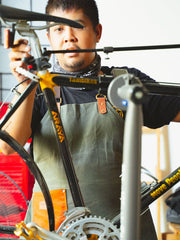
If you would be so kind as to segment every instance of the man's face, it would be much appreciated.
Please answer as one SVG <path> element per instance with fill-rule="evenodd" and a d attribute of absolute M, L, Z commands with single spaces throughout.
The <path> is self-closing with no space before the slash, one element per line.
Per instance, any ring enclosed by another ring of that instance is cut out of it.
<path fill-rule="evenodd" d="M 62 25 L 58 25 L 50 28 L 48 35 L 49 41 L 53 50 L 64 50 L 87 49 L 93 49 L 96 47 L 96 43 L 100 40 L 102 28 L 100 24 L 97 25 L 96 30 L 94 30 L 91 22 L 88 17 L 86 17 L 81 9 L 77 10 L 73 9 L 71 10 L 67 10 L 63 11 L 62 9 L 56 9 L 51 12 L 51 16 L 52 15 L 76 21 L 83 25 L 84 27 L 83 29 L 73 28 L 68 26 Z M 57 54 L 56 56 L 59 62 L 60 66 L 64 69 L 68 71 L 74 72 L 79 71 L 87 67 L 93 60 L 95 56 L 95 53 L 66 53 L 64 54 Z"/>

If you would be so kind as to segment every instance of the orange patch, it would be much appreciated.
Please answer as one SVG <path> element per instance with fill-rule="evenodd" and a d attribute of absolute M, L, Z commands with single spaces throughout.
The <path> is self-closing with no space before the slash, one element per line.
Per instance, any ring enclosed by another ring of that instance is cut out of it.
<path fill-rule="evenodd" d="M 34 193 L 33 194 L 33 222 L 37 224 L 43 228 L 47 230 L 49 230 L 49 223 L 47 209 L 43 194 L 40 192 L 36 192 Z M 52 200 L 54 209 L 55 221 L 55 230 L 57 230 L 60 225 L 64 220 L 65 218 L 64 213 L 67 209 L 67 202 L 66 195 L 66 191 L 65 189 L 61 189 L 59 190 L 51 190 L 50 193 Z"/>

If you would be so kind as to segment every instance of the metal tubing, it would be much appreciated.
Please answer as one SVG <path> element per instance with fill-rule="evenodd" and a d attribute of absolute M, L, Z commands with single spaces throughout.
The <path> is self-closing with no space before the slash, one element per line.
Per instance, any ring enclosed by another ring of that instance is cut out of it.
<path fill-rule="evenodd" d="M 141 155 L 141 139 L 142 117 L 142 108 L 141 104 L 138 105 L 131 101 L 129 101 L 128 106 L 125 124 L 124 141 L 123 155 L 122 174 L 121 202 L 121 224 L 120 239 L 131 240 L 140 240 L 139 234 L 140 222 L 140 177 Z"/>

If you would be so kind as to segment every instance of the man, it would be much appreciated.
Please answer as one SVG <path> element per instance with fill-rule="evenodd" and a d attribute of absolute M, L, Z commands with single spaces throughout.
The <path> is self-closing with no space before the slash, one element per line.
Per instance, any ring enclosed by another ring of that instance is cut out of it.
<path fill-rule="evenodd" d="M 111 105 L 106 99 L 106 113 L 100 113 L 98 106 L 98 91 L 94 90 L 81 89 L 77 89 L 69 87 L 62 87 L 57 94 L 57 98 L 61 97 L 61 115 L 65 131 L 72 156 L 73 161 L 85 204 L 91 211 L 93 215 L 105 217 L 111 219 L 119 213 L 120 183 L 119 176 L 121 172 L 122 149 L 124 118 Z M 73 203 L 67 180 L 64 171 L 61 158 L 58 155 L 57 146 L 50 120 L 45 103 L 44 98 L 39 87 L 33 91 L 5 126 L 6 131 L 10 133 L 20 144 L 24 145 L 31 135 L 33 140 L 33 156 L 46 180 L 51 193 L 55 210 L 56 222 L 56 230 L 64 218 L 64 210 L 73 208 Z M 47 34 L 52 49 L 69 50 L 95 48 L 101 37 L 102 27 L 99 22 L 98 11 L 94 0 L 49 0 L 46 9 L 46 13 L 56 16 L 68 18 L 83 24 L 84 29 L 77 29 L 62 25 L 55 26 L 50 28 Z M 96 53 L 69 53 L 56 55 L 57 61 L 52 71 L 75 76 L 88 77 L 92 77 L 101 74 L 110 74 L 113 68 L 101 67 L 100 62 L 100 58 Z M 154 128 L 169 124 L 170 121 L 180 121 L 180 99 L 173 97 L 149 96 L 143 106 L 144 121 L 144 125 Z M 33 196 L 26 220 L 35 222 L 41 226 L 47 228 L 47 212 L 42 203 L 43 199 L 40 192 L 39 186 L 35 184 L 33 192 Z M 11 62 L 10 64 L 12 72 L 20 83 L 24 78 L 15 71 L 17 66 L 26 67 L 21 60 L 24 57 L 28 57 L 30 49 L 26 40 L 18 40 L 18 46 L 11 51 L 9 55 Z M 156 239 L 155 233 L 149 213 L 148 212 L 143 215 L 142 220 L 141 233 L 142 239 Z M 128 72 L 133 74 L 143 80 L 153 80 L 136 69 L 125 68 Z M 8 145 L 1 141 L 0 149 L 6 154 L 14 152 Z M 21 93 L 29 82 L 25 82 L 18 87 Z"/>

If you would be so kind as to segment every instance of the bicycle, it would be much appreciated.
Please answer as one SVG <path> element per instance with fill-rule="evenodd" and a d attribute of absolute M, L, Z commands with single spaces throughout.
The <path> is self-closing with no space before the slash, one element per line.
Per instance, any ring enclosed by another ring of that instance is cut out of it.
<path fill-rule="evenodd" d="M 22 236 L 27 239 L 87 239 L 86 235 L 91 234 L 95 234 L 103 239 L 111 239 L 115 240 L 120 239 L 120 230 L 116 227 L 121 223 L 119 214 L 112 222 L 99 218 L 90 216 L 90 210 L 86 208 L 83 199 L 78 183 L 62 123 L 60 114 L 57 107 L 53 88 L 56 86 L 86 87 L 91 89 L 95 88 L 101 91 L 108 89 L 108 96 L 113 105 L 118 106 L 117 99 L 128 99 L 129 105 L 128 107 L 131 120 L 136 115 L 138 119 L 138 131 L 135 133 L 130 141 L 128 136 L 128 143 L 133 143 L 134 139 L 138 140 L 134 160 L 136 166 L 133 170 L 136 178 L 122 179 L 122 182 L 134 181 L 133 188 L 138 189 L 132 199 L 129 198 L 130 187 L 125 195 L 129 200 L 128 204 L 134 203 L 136 212 L 128 211 L 133 217 L 133 221 L 139 218 L 139 204 L 140 200 L 139 179 L 139 173 L 140 159 L 140 131 L 142 123 L 141 114 L 141 104 L 144 96 L 148 91 L 158 93 L 179 94 L 179 85 L 173 85 L 149 83 L 140 83 L 138 79 L 133 76 L 123 72 L 115 71 L 113 78 L 108 76 L 101 76 L 95 79 L 76 78 L 55 74 L 49 73 L 48 68 L 50 67 L 49 60 L 50 54 L 55 53 L 75 52 L 76 50 L 68 51 L 46 51 L 42 52 L 40 43 L 35 31 L 50 27 L 56 24 L 61 23 L 74 27 L 84 27 L 70 20 L 32 12 L 6 7 L 0 4 L 0 15 L 2 23 L 12 29 L 9 33 L 8 47 L 13 47 L 13 43 L 15 32 L 18 31 L 21 36 L 30 38 L 33 57 L 26 59 L 26 64 L 32 66 L 33 70 L 37 70 L 37 75 L 20 68 L 15 69 L 21 74 L 32 80 L 29 85 L 5 115 L 0 124 L 1 129 L 31 91 L 35 88 L 37 84 L 40 84 L 51 118 L 59 148 L 59 152 L 62 156 L 64 167 L 68 180 L 75 208 L 67 213 L 65 221 L 61 225 L 56 233 L 54 231 L 54 214 L 52 200 L 46 182 L 37 166 L 33 161 L 32 158 L 23 147 L 8 134 L 0 129 L 0 138 L 8 143 L 24 160 L 39 184 L 46 202 L 49 220 L 49 231 L 43 229 L 35 224 L 31 223 L 25 224 L 21 223 L 14 229 L 17 236 Z M 146 187 L 142 195 L 142 212 L 154 201 L 168 190 L 180 180 L 180 178 L 165 187 L 161 187 L 166 183 L 168 178 L 176 178 L 180 171 L 179 167 L 163 181 Z M 56 23 L 44 26 L 36 28 L 27 23 L 29 21 L 51 21 Z M 78 50 L 79 51 L 103 51 L 106 53 L 116 50 L 124 50 L 122 49 L 115 49 L 110 47 L 99 50 L 95 49 Z M 122 92 L 114 95 L 114 89 L 117 85 L 122 87 Z M 122 209 L 127 209 L 126 200 L 122 199 L 123 205 Z M 86 229 L 82 231 L 81 226 L 86 222 Z M 136 232 L 137 225 L 134 223 L 133 232 Z M 124 104 L 121 104 L 120 108 L 124 108 Z M 12 89 L 18 94 L 16 88 Z M 10 25 L 6 22 L 14 22 Z M 129 89 L 133 91 L 129 95 Z M 130 161 L 125 159 L 125 163 Z M 126 165 L 125 170 L 129 169 Z M 81 230 L 76 231 L 79 227 Z M 126 191 L 124 187 L 122 191 Z M 132 223 L 130 227 L 132 231 Z M 96 230 L 94 233 L 94 225 Z M 169 47 L 175 47 L 174 45 Z M 128 172 L 127 176 L 130 176 Z"/>

